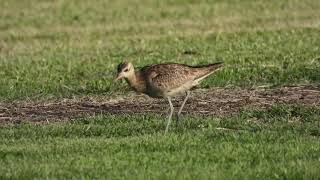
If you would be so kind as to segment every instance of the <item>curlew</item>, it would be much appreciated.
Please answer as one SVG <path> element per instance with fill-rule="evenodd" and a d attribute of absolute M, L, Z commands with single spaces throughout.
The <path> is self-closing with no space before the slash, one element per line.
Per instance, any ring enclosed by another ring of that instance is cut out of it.
<path fill-rule="evenodd" d="M 190 90 L 195 86 L 199 84 L 203 79 L 207 77 L 213 73 L 218 69 L 223 66 L 222 62 L 212 64 L 193 66 L 183 64 L 171 63 L 161 64 L 157 64 L 149 65 L 144 67 L 139 70 L 135 70 L 133 64 L 127 61 L 119 64 L 117 68 L 117 75 L 115 81 L 119 80 L 124 78 L 134 91 L 146 94 L 153 98 L 165 98 L 169 101 L 170 110 L 165 131 L 165 135 L 167 133 L 169 128 L 174 110 L 173 105 L 171 101 L 172 97 L 185 94 L 185 97 L 180 108 L 179 108 L 177 116 L 177 122 L 179 122 L 179 117 L 186 102 L 190 95 Z"/>

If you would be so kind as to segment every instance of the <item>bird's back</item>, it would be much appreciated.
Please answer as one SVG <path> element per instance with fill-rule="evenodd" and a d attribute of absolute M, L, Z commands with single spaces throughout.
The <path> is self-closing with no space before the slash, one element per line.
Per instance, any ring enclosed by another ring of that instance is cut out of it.
<path fill-rule="evenodd" d="M 153 97 L 157 97 L 174 96 L 177 94 L 184 92 L 188 90 L 199 83 L 203 79 L 209 75 L 222 66 L 222 63 L 208 64 L 209 65 L 191 66 L 182 64 L 170 63 L 165 64 L 159 64 L 151 65 L 144 67 L 140 70 L 142 78 L 145 78 L 147 94 Z"/>

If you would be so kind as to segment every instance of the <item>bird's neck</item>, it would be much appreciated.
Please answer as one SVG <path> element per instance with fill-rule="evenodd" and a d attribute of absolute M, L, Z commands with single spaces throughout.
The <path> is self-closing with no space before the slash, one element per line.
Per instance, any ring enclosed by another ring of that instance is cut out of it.
<path fill-rule="evenodd" d="M 133 75 L 126 78 L 126 80 L 128 83 L 135 91 L 140 92 L 145 92 L 145 82 L 142 76 L 142 73 L 139 71 L 135 71 Z"/>

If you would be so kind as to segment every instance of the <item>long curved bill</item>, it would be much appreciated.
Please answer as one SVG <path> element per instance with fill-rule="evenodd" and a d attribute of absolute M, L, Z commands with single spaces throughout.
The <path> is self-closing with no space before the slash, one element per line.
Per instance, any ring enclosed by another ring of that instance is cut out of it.
<path fill-rule="evenodd" d="M 119 74 L 114 78 L 113 82 L 115 82 L 121 79 L 123 77 Z"/>

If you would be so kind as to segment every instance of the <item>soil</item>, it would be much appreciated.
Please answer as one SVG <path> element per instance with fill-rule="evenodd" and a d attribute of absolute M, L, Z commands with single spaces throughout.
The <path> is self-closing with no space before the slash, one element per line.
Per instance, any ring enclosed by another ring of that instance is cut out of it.
<path fill-rule="evenodd" d="M 156 113 L 164 114 L 167 113 L 168 104 L 166 100 L 162 99 L 153 99 L 143 95 L 138 95 L 131 93 L 125 97 L 118 96 L 114 98 L 108 97 L 87 97 L 68 99 L 57 99 L 29 101 L 0 102 L 0 123 L 20 123 L 26 121 L 36 123 L 43 123 L 65 121 L 80 117 L 91 116 L 102 114 L 115 114 Z M 225 88 L 203 89 L 198 89 L 193 91 L 190 98 L 187 102 L 185 107 L 183 113 L 203 115 L 210 115 L 219 117 L 232 115 L 244 109 L 253 107 L 258 108 L 267 108 L 277 104 L 301 105 L 308 106 L 320 106 L 320 88 L 313 86 L 287 86 L 274 89 L 231 89 Z M 182 101 L 182 97 L 178 97 L 173 102 L 174 106 L 178 107 Z"/>

